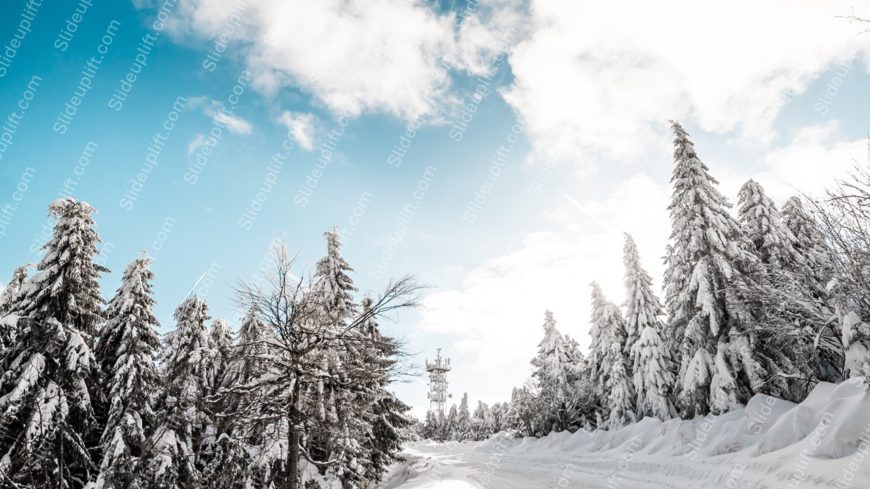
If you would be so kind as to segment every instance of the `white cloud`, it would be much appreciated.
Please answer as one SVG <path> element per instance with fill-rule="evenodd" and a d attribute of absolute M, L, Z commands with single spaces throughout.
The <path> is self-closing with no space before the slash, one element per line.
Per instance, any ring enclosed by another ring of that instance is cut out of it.
<path fill-rule="evenodd" d="M 316 119 L 313 114 L 304 114 L 285 111 L 280 117 L 279 122 L 286 127 L 299 146 L 306 151 L 311 151 L 314 147 L 314 133 L 315 129 L 314 124 Z"/>
<path fill-rule="evenodd" d="M 722 190 L 735 202 L 738 189 L 747 179 L 752 178 L 761 184 L 769 195 L 777 202 L 781 204 L 791 196 L 805 194 L 812 196 L 823 197 L 826 190 L 832 188 L 840 181 L 848 178 L 857 165 L 865 165 L 869 162 L 868 155 L 868 143 L 867 139 L 853 140 L 844 139 L 840 132 L 838 123 L 833 121 L 822 124 L 799 128 L 793 132 L 785 145 L 771 149 L 760 156 L 756 164 L 738 168 L 717 163 L 712 171 L 722 184 Z"/>
<path fill-rule="evenodd" d="M 250 122 L 227 109 L 224 103 L 202 96 L 189 98 L 188 106 L 192 108 L 201 108 L 204 114 L 212 120 L 212 123 L 225 128 L 231 133 L 241 135 L 248 135 L 252 133 L 253 126 Z"/>
<path fill-rule="evenodd" d="M 188 157 L 194 154 L 198 149 L 206 144 L 207 138 L 202 134 L 196 134 L 193 140 L 188 143 L 187 151 Z"/>
<path fill-rule="evenodd" d="M 325 0 L 314 2 L 302 0 L 250 0 L 234 39 L 241 48 L 256 87 L 267 92 L 273 92 L 286 86 L 293 86 L 308 92 L 333 111 L 353 115 L 368 111 L 384 112 L 408 119 L 435 113 L 449 86 L 448 71 L 461 70 L 476 74 L 485 71 L 494 51 L 504 44 L 500 38 L 508 22 L 514 24 L 519 21 L 516 5 L 521 0 L 483 0 L 475 12 L 438 13 L 429 5 L 419 1 L 397 0 Z M 175 35 L 212 39 L 233 14 L 237 2 L 225 0 L 189 0 L 180 3 L 171 28 Z M 465 19 L 457 24 L 457 15 Z"/>
<path fill-rule="evenodd" d="M 786 0 L 724 2 L 671 0 L 660 1 L 626 0 L 616 2 L 535 0 L 533 4 L 532 35 L 514 48 L 509 60 L 516 80 L 503 94 L 525 120 L 536 151 L 586 167 L 610 160 L 640 160 L 653 144 L 668 139 L 666 120 L 679 119 L 698 125 L 704 130 L 723 134 L 736 131 L 741 141 L 765 144 L 771 140 L 774 120 L 791 95 L 802 93 L 815 78 L 836 63 L 870 51 L 866 37 L 858 34 L 863 28 L 835 16 L 849 14 L 854 3 L 849 0 L 819 2 Z"/>
<path fill-rule="evenodd" d="M 565 230 L 530 232 L 508 254 L 492 258 L 467 273 L 459 286 L 429 293 L 424 302 L 419 327 L 422 332 L 448 335 L 456 340 L 449 350 L 468 362 L 462 376 L 452 381 L 453 392 L 472 391 L 475 397 L 489 400 L 506 399 L 512 387 L 520 384 L 528 372 L 528 362 L 533 356 L 542 333 L 543 314 L 546 309 L 554 311 L 560 329 L 576 338 L 585 347 L 588 343 L 589 283 L 594 280 L 599 282 L 614 302 L 622 302 L 622 256 L 623 232 L 630 232 L 638 242 L 644 263 L 660 285 L 662 247 L 668 231 L 666 206 L 668 195 L 667 183 L 641 174 L 625 181 L 605 201 L 582 203 L 580 209 L 566 199 L 559 224 Z"/>
<path fill-rule="evenodd" d="M 211 116 L 214 123 L 218 125 L 223 126 L 233 134 L 248 135 L 252 133 L 252 124 L 245 119 L 222 110 L 207 110 L 207 113 Z"/>

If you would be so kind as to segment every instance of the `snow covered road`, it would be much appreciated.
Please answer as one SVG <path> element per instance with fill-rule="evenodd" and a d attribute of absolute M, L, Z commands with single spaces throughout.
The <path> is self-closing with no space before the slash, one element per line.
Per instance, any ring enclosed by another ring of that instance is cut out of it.
<path fill-rule="evenodd" d="M 422 442 L 409 444 L 405 449 L 406 462 L 393 466 L 381 489 L 820 489 L 870 489 L 870 393 L 863 382 L 845 382 L 839 385 L 820 384 L 805 401 L 798 405 L 766 396 L 756 396 L 747 407 L 718 416 L 663 422 L 648 418 L 620 430 L 553 434 L 541 439 L 512 439 L 501 434 L 485 442 L 444 443 Z"/>

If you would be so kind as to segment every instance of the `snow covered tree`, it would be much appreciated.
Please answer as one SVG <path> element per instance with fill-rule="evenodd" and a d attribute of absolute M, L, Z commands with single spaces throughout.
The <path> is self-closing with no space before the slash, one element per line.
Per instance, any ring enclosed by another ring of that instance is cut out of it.
<path fill-rule="evenodd" d="M 831 251 L 826 242 L 813 215 L 806 210 L 800 197 L 792 196 L 786 201 L 781 210 L 782 222 L 794 237 L 793 246 L 802 257 L 802 261 L 807 265 L 805 269 L 812 272 L 812 277 L 820 290 L 824 290 L 826 284 L 833 272 L 832 267 Z"/>
<path fill-rule="evenodd" d="M 56 220 L 52 237 L 44 246 L 45 253 L 37 267 L 37 272 L 22 286 L 12 312 L 19 331 L 18 340 L 7 350 L 3 360 L 3 373 L 0 377 L 0 428 L 4 436 L 0 437 L 0 474 L 11 487 L 80 488 L 93 479 L 92 469 L 96 463 L 94 445 L 100 432 L 91 401 L 98 391 L 98 366 L 91 349 L 92 335 L 100 318 L 101 299 L 97 281 L 100 273 L 107 270 L 94 263 L 99 241 L 92 216 L 94 209 L 86 203 L 67 198 L 52 202 L 48 212 Z"/>
<path fill-rule="evenodd" d="M 362 300 L 362 312 L 364 319 L 359 329 L 358 348 L 363 353 L 356 367 L 357 372 L 355 376 L 358 384 L 362 389 L 353 400 L 356 404 L 360 405 L 370 436 L 363 436 L 361 446 L 364 452 L 364 456 L 360 463 L 364 469 L 363 480 L 368 484 L 380 482 L 387 467 L 398 460 L 403 442 L 409 438 L 407 432 L 414 423 L 408 414 L 411 409 L 394 395 L 388 388 L 398 364 L 398 357 L 401 353 L 400 347 L 395 340 L 381 333 L 376 317 L 373 313 L 374 301 L 368 296 Z"/>
<path fill-rule="evenodd" d="M 209 348 L 204 360 L 207 369 L 203 410 L 208 419 L 207 425 L 203 431 L 198 451 L 199 455 L 199 463 L 203 470 L 204 475 L 209 479 L 212 475 L 212 467 L 216 462 L 217 453 L 220 449 L 217 445 L 219 437 L 227 431 L 226 398 L 221 390 L 225 384 L 233 354 L 234 340 L 234 334 L 227 321 L 223 319 L 214 319 L 209 334 Z M 227 451 L 227 446 L 222 448 Z"/>
<path fill-rule="evenodd" d="M 223 426 L 212 447 L 211 461 L 205 472 L 210 482 L 220 487 L 272 487 L 281 480 L 287 452 L 287 433 L 286 424 L 280 414 L 248 409 L 251 399 L 268 394 L 259 383 L 273 373 L 268 359 L 277 354 L 275 333 L 258 318 L 256 309 L 250 308 L 243 319 L 235 347 L 227 350 L 227 368 L 215 398 L 220 404 Z M 216 332 L 224 328 L 214 323 L 211 334 L 213 346 L 226 342 L 226 331 L 217 335 L 225 340 L 215 340 Z"/>
<path fill-rule="evenodd" d="M 749 249 L 758 259 L 759 266 L 753 278 L 744 288 L 744 299 L 756 320 L 748 326 L 743 341 L 744 349 L 752 349 L 752 358 L 744 354 L 745 361 L 759 371 L 774 373 L 765 384 L 760 378 L 751 376 L 753 392 L 761 392 L 798 402 L 808 393 L 808 383 L 802 379 L 813 378 L 819 363 L 814 343 L 818 332 L 824 328 L 831 313 L 825 304 L 823 288 L 816 278 L 818 272 L 810 268 L 803 253 L 799 250 L 797 239 L 785 223 L 779 211 L 757 182 L 749 180 L 741 188 L 739 198 L 739 218 Z"/>
<path fill-rule="evenodd" d="M 610 354 L 607 361 L 610 374 L 607 380 L 607 388 L 608 392 L 607 407 L 609 412 L 608 427 L 613 430 L 618 429 L 629 423 L 636 421 L 635 410 L 635 395 L 631 383 L 631 377 L 628 371 L 626 359 L 620 343 L 615 341 L 611 346 Z"/>
<path fill-rule="evenodd" d="M 652 280 L 641 264 L 636 245 L 632 237 L 625 234 L 624 254 L 626 298 L 625 306 L 626 310 L 627 348 L 629 348 L 637 412 L 640 417 L 649 416 L 665 420 L 671 418 L 675 413 L 669 397 L 674 383 L 671 354 L 661 338 L 662 324 L 659 318 L 662 314 L 662 307 L 652 288 Z"/>
<path fill-rule="evenodd" d="M 606 299 L 597 283 L 592 282 L 592 322 L 590 332 L 592 336 L 586 371 L 587 379 L 599 411 L 608 410 L 611 402 L 611 384 L 610 377 L 613 373 L 614 365 L 617 361 L 621 363 L 627 379 L 631 379 L 630 367 L 625 350 L 625 346 L 628 337 L 624 320 L 618 307 Z M 614 345 L 619 348 L 620 354 L 616 356 L 613 352 Z"/>
<path fill-rule="evenodd" d="M 740 189 L 738 201 L 739 205 L 738 216 L 745 237 L 750 246 L 752 252 L 756 254 L 762 264 L 777 268 L 793 268 L 798 264 L 803 264 L 803 257 L 795 250 L 796 238 L 784 223 L 778 209 L 771 199 L 766 195 L 761 185 L 750 178 Z"/>
<path fill-rule="evenodd" d="M 546 310 L 544 325 L 544 336 L 539 345 L 538 355 L 530 362 L 535 368 L 532 377 L 537 389 L 538 414 L 539 418 L 538 425 L 545 428 L 545 432 L 575 429 L 581 424 L 583 415 L 578 406 L 578 400 L 574 387 L 580 376 L 583 358 L 575 342 L 558 331 L 552 312 Z"/>
<path fill-rule="evenodd" d="M 536 432 L 535 425 L 535 421 L 538 415 L 536 400 L 527 385 L 522 387 L 513 389 L 510 404 L 510 410 L 508 416 L 508 423 L 510 426 L 526 436 L 535 436 Z"/>
<path fill-rule="evenodd" d="M 647 326 L 651 326 L 658 331 L 661 331 L 661 323 L 659 318 L 663 313 L 661 304 L 653 291 L 652 284 L 652 279 L 640 263 L 640 259 L 635 242 L 630 235 L 626 234 L 624 246 L 624 260 L 625 272 L 624 283 L 626 290 L 626 296 L 625 303 L 626 351 L 631 351 L 632 347 Z"/>
<path fill-rule="evenodd" d="M 452 404 L 450 408 L 443 424 L 444 434 L 444 439 L 448 441 L 459 441 L 460 439 L 458 424 L 458 410 L 456 404 Z"/>
<path fill-rule="evenodd" d="M 456 424 L 456 429 L 459 442 L 468 439 L 471 426 L 471 415 L 469 406 L 468 395 L 467 393 L 463 393 L 457 413 Z"/>
<path fill-rule="evenodd" d="M 155 329 L 160 326 L 152 311 L 154 303 L 151 282 L 155 276 L 149 269 L 150 259 L 144 257 L 134 260 L 125 270 L 121 285 L 108 305 L 96 352 L 104 373 L 103 390 L 108 395 L 109 413 L 101 439 L 103 457 L 95 489 L 132 489 L 148 487 L 143 476 L 141 462 L 147 450 L 146 441 L 153 430 L 156 420 L 153 405 L 155 397 L 161 386 L 154 360 L 160 342 Z"/>
<path fill-rule="evenodd" d="M 15 308 L 15 302 L 19 293 L 24 285 L 28 277 L 28 271 L 31 265 L 26 265 L 21 267 L 16 268 L 12 277 L 0 297 L 0 352 L 3 352 L 14 340 L 17 334 L 17 316 L 9 315 Z"/>
<path fill-rule="evenodd" d="M 310 290 L 304 280 L 294 281 L 293 263 L 283 246 L 277 246 L 272 255 L 274 270 L 265 278 L 266 286 L 250 283 L 239 286 L 240 301 L 256 309 L 260 318 L 275 334 L 275 347 L 280 354 L 263 356 L 269 372 L 245 388 L 258 390 L 263 395 L 249 397 L 245 408 L 285 422 L 287 446 L 283 475 L 290 489 L 300 488 L 302 467 L 301 457 L 322 471 L 334 471 L 337 465 L 346 461 L 345 455 L 356 452 L 359 444 L 343 445 L 340 437 L 346 437 L 349 429 L 352 441 L 360 441 L 360 427 L 343 422 L 342 412 L 331 408 L 339 401 L 350 398 L 352 387 L 358 385 L 356 368 L 336 369 L 323 359 L 361 358 L 368 348 L 357 349 L 359 355 L 345 356 L 353 342 L 371 344 L 360 331 L 368 319 L 384 317 L 392 311 L 415 306 L 419 299 L 419 287 L 410 276 L 390 282 L 384 291 L 361 313 L 340 317 L 341 304 L 328 300 L 336 294 L 327 294 L 322 274 L 317 274 Z M 325 417 L 338 415 L 335 423 L 325 424 Z M 356 359 L 346 364 L 353 367 L 361 364 Z M 346 301 L 344 311 L 351 311 L 351 303 Z M 332 357 L 326 354 L 331 351 L 342 354 Z M 332 291 L 348 289 L 333 286 Z M 321 408 L 331 407 L 329 413 Z M 332 454 L 337 457 L 320 458 Z"/>
<path fill-rule="evenodd" d="M 666 345 L 662 340 L 656 327 L 648 324 L 642 331 L 640 338 L 632 347 L 631 360 L 633 367 L 633 384 L 636 395 L 636 406 L 639 417 L 654 417 L 665 421 L 675 416 L 676 412 L 670 399 L 670 395 L 674 382 L 674 374 L 670 369 L 671 357 Z"/>
<path fill-rule="evenodd" d="M 679 339 L 681 346 L 679 351 L 680 371 L 678 383 L 680 409 L 685 416 L 727 411 L 748 399 L 752 392 L 745 377 L 736 374 L 739 367 L 730 356 L 729 336 L 740 331 L 743 311 L 734 284 L 743 269 L 751 266 L 754 258 L 740 246 L 742 241 L 740 227 L 728 212 L 729 203 L 716 188 L 717 181 L 708 173 L 708 168 L 699 158 L 686 132 L 679 123 L 673 122 L 675 164 L 672 178 L 673 194 L 669 209 L 672 224 L 671 241 L 667 256 L 666 279 L 666 301 L 670 316 L 667 332 Z"/>
<path fill-rule="evenodd" d="M 28 277 L 28 271 L 31 266 L 32 265 L 28 264 L 15 269 L 11 278 L 0 296 L 0 315 L 1 315 L 10 310 L 13 306 L 13 301 L 24 285 Z"/>
<path fill-rule="evenodd" d="M 802 256 L 804 266 L 796 270 L 790 270 L 791 285 L 784 291 L 777 289 L 780 293 L 775 302 L 786 302 L 790 305 L 789 315 L 798 314 L 800 321 L 812 331 L 815 366 L 815 375 L 819 380 L 836 383 L 843 380 L 844 353 L 839 321 L 833 320 L 835 312 L 831 306 L 831 297 L 827 285 L 834 276 L 834 263 L 831 250 L 823 235 L 813 214 L 806 210 L 801 197 L 793 196 L 783 206 L 781 212 L 783 222 L 795 238 L 793 247 Z"/>
<path fill-rule="evenodd" d="M 327 243 L 327 255 L 317 262 L 315 270 L 312 292 L 316 298 L 316 302 L 327 318 L 321 320 L 332 326 L 344 323 L 351 319 L 359 308 L 354 301 L 353 294 L 358 291 L 348 273 L 354 271 L 341 255 L 341 243 L 339 233 L 335 230 L 324 233 Z"/>
<path fill-rule="evenodd" d="M 490 407 L 482 401 L 478 401 L 478 404 L 472 416 L 471 424 L 472 428 L 471 431 L 472 435 L 471 439 L 479 441 L 485 439 L 492 434 L 495 433 L 493 423 Z"/>
<path fill-rule="evenodd" d="M 208 317 L 207 304 L 198 297 L 193 297 L 184 301 L 175 311 L 176 329 L 167 336 L 161 361 L 166 389 L 162 397 L 158 413 L 160 422 L 149 441 L 150 450 L 147 476 L 153 488 L 162 489 L 188 489 L 197 487 L 202 475 L 196 465 L 199 461 L 199 449 L 204 430 L 209 420 L 203 410 L 203 398 L 208 393 L 210 378 L 208 360 L 211 350 L 211 342 L 206 324 Z"/>
<path fill-rule="evenodd" d="M 870 324 L 863 322 L 855 311 L 850 311 L 843 321 L 842 328 L 843 328 L 842 341 L 844 348 L 844 373 L 847 378 L 858 377 L 864 376 L 870 378 Z"/>

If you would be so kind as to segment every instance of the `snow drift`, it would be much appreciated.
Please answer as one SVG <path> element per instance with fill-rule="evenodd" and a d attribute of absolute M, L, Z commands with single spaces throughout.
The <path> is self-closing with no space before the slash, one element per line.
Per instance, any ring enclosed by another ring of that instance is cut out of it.
<path fill-rule="evenodd" d="M 463 478 L 485 488 L 550 488 L 559 487 L 648 489 L 657 488 L 708 488 L 771 489 L 816 488 L 861 489 L 870 488 L 870 395 L 862 378 L 838 384 L 823 383 L 817 386 L 806 400 L 798 404 L 763 395 L 756 395 L 746 407 L 722 415 L 701 417 L 690 420 L 673 419 L 665 422 L 648 418 L 619 430 L 552 434 L 540 439 L 529 438 L 515 439 L 502 433 L 484 442 L 447 444 L 438 446 L 419 444 L 409 450 L 412 460 L 408 463 L 419 471 L 422 467 L 433 467 L 444 453 L 455 453 L 461 460 L 448 461 L 445 465 L 463 468 L 463 475 L 450 470 L 450 479 Z M 403 483 L 385 487 L 416 487 L 405 470 Z M 429 459 L 427 465 L 420 465 L 420 454 Z"/>

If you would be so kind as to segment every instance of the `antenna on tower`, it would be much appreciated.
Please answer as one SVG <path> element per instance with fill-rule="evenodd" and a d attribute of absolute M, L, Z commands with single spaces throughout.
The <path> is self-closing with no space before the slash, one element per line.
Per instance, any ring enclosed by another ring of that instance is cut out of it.
<path fill-rule="evenodd" d="M 429 392 L 427 396 L 430 401 L 430 411 L 442 417 L 444 416 L 445 406 L 447 399 L 451 397 L 447 392 L 448 383 L 446 375 L 451 369 L 449 358 L 442 358 L 440 348 L 437 348 L 435 362 L 430 362 L 426 359 L 426 369 L 429 374 Z"/>

